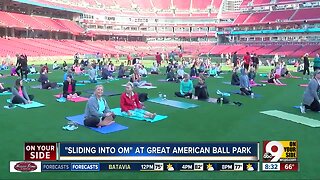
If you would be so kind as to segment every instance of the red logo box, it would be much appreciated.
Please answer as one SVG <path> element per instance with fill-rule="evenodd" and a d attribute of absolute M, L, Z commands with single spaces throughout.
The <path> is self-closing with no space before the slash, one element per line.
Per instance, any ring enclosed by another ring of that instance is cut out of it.
<path fill-rule="evenodd" d="M 57 158 L 56 153 L 57 155 L 57 144 L 55 143 L 25 143 L 24 150 L 24 159 L 28 161 L 55 161 Z"/>

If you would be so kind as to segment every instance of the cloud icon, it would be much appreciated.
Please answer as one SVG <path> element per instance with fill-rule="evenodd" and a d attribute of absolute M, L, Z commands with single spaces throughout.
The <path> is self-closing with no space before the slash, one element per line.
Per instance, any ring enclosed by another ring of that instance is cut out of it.
<path fill-rule="evenodd" d="M 175 168 L 172 167 L 168 168 L 168 171 L 174 171 L 174 169 Z"/>
<path fill-rule="evenodd" d="M 214 171 L 214 168 L 213 167 L 209 167 L 208 170 L 209 171 Z"/>
<path fill-rule="evenodd" d="M 246 170 L 250 171 L 254 171 L 254 169 L 255 168 L 251 167 Z"/>

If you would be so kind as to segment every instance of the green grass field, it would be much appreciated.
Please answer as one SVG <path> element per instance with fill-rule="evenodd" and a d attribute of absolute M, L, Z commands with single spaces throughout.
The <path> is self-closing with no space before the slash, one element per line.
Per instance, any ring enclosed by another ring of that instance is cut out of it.
<path fill-rule="evenodd" d="M 62 130 L 62 126 L 67 124 L 65 117 L 84 113 L 85 102 L 79 103 L 68 102 L 64 103 L 58 103 L 53 95 L 60 93 L 63 90 L 44 90 L 27 88 L 29 93 L 35 95 L 36 101 L 46 104 L 46 107 L 27 110 L 20 108 L 9 110 L 3 108 L 6 104 L 5 100 L 10 96 L 0 96 L 0 111 L 2 143 L 0 147 L 1 151 L 0 158 L 1 162 L 0 171 L 0 179 L 7 179 L 119 179 L 315 179 L 319 178 L 319 166 L 316 161 L 320 159 L 319 146 L 320 133 L 318 129 L 258 113 L 267 110 L 279 110 L 297 115 L 301 115 L 299 110 L 291 107 L 300 104 L 304 89 L 297 84 L 306 84 L 307 80 L 297 79 L 285 79 L 281 81 L 289 85 L 281 87 L 270 85 L 254 88 L 254 92 L 263 96 L 262 98 L 254 99 L 231 94 L 230 101 L 241 101 L 244 106 L 222 105 L 212 104 L 195 100 L 181 99 L 174 96 L 174 92 L 178 90 L 179 84 L 158 82 L 157 79 L 164 78 L 164 75 L 149 75 L 147 80 L 159 88 L 150 90 L 142 89 L 137 89 L 138 92 L 147 92 L 150 97 L 157 97 L 159 92 L 166 94 L 168 99 L 190 102 L 199 105 L 199 107 L 187 110 L 173 108 L 149 102 L 145 103 L 147 110 L 169 116 L 167 120 L 151 123 L 143 122 L 117 117 L 116 121 L 130 128 L 126 130 L 104 135 L 83 127 L 71 132 Z M 23 160 L 23 154 L 24 142 L 149 142 L 233 142 L 242 141 L 261 142 L 265 140 L 298 140 L 300 172 L 162 172 L 158 173 L 148 172 L 85 172 L 9 173 L 9 161 Z M 210 78 L 206 80 L 211 97 L 218 97 L 215 93 L 217 89 L 224 91 L 237 89 L 237 87 L 223 84 L 222 81 L 230 81 L 231 73 L 223 75 L 223 79 Z M 122 92 L 125 88 L 120 85 L 127 82 L 127 80 L 120 80 L 104 84 L 105 90 Z M 57 71 L 48 75 L 51 82 L 60 82 L 63 78 L 63 71 Z M 110 108 L 119 107 L 120 96 L 107 97 Z M 304 116 L 319 120 L 319 113 L 308 112 Z M 80 90 L 93 89 L 95 85 L 87 85 L 76 88 Z M 15 77 L 9 77 L 0 81 L 11 84 Z M 77 80 L 87 79 L 83 76 L 76 76 Z M 269 68 L 262 68 L 260 72 L 267 72 Z M 27 86 L 38 84 L 37 82 L 30 82 Z M 33 75 L 29 77 L 38 79 L 38 75 Z M 262 77 L 257 77 L 256 82 L 261 81 Z M 294 75 L 300 76 L 302 75 L 294 72 Z"/>

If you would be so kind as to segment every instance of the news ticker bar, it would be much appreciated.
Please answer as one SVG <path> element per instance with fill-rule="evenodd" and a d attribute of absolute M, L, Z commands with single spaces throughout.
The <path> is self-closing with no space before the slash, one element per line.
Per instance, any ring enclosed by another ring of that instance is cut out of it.
<path fill-rule="evenodd" d="M 24 159 L 31 161 L 54 161 L 58 160 L 63 161 L 227 161 L 231 162 L 236 161 L 242 162 L 253 161 L 259 161 L 259 142 L 252 142 L 240 143 L 236 142 L 234 143 L 25 143 L 24 152 Z"/>
<path fill-rule="evenodd" d="M 259 163 L 228 163 L 110 163 L 88 162 L 70 162 L 66 163 L 66 162 L 61 163 L 45 162 L 41 162 L 41 172 L 50 171 L 153 171 L 157 172 L 166 171 L 259 171 Z"/>

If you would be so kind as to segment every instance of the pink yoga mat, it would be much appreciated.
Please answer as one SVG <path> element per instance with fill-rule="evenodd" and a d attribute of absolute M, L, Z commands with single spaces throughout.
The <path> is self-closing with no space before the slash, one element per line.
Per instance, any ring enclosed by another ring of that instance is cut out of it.
<path fill-rule="evenodd" d="M 308 87 L 308 84 L 302 84 L 298 85 L 301 87 Z"/>
<path fill-rule="evenodd" d="M 66 100 L 73 102 L 83 102 L 88 100 L 88 98 L 84 97 L 79 97 L 75 98 L 69 98 Z M 60 94 L 56 95 L 53 95 L 57 98 L 59 98 L 63 96 Z"/>
<path fill-rule="evenodd" d="M 75 98 L 69 98 L 68 100 L 72 102 L 83 102 L 88 100 L 88 98 L 82 97 L 79 97 Z"/>

